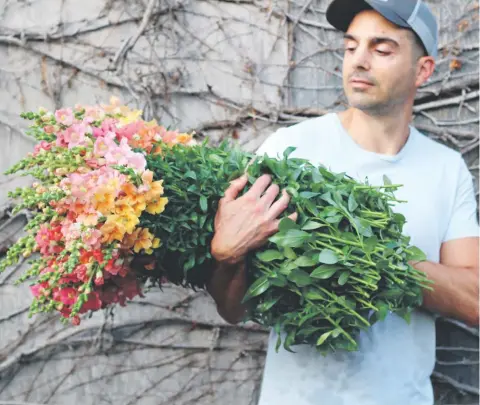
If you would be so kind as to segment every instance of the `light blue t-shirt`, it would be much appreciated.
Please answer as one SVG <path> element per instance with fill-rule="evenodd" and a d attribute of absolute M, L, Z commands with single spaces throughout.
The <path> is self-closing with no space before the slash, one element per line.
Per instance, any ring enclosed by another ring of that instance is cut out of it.
<path fill-rule="evenodd" d="M 395 193 L 398 199 L 409 201 L 393 208 L 407 217 L 403 232 L 411 237 L 411 243 L 424 251 L 429 261 L 438 262 L 441 244 L 448 240 L 479 235 L 472 177 L 461 155 L 457 152 L 428 138 L 412 126 L 407 142 L 396 156 L 378 154 L 361 148 L 345 131 L 337 114 L 331 113 L 321 117 L 310 119 L 289 127 L 280 129 L 266 139 L 256 153 L 261 155 L 280 156 L 286 147 L 293 146 L 297 148 L 291 156 L 310 160 L 314 164 L 322 164 L 334 172 L 343 172 L 363 182 L 367 177 L 370 184 L 383 184 L 383 175 L 387 175 L 393 183 L 405 185 Z M 420 310 L 413 314 L 410 324 L 392 313 L 383 321 L 377 323 L 367 332 L 360 334 L 358 352 L 340 352 L 323 357 L 312 347 L 305 345 L 293 346 L 294 354 L 281 348 L 277 354 L 275 347 L 277 335 L 271 330 L 261 389 L 259 405 L 432 405 L 434 401 L 430 378 L 435 362 L 435 322 L 433 314 Z"/>

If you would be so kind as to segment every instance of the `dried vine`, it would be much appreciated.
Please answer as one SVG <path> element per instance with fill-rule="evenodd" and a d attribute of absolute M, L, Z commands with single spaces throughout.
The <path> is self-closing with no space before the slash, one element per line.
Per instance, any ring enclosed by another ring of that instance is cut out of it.
<path fill-rule="evenodd" d="M 0 12 L 0 99 L 9 101 L 0 105 L 0 133 L 7 149 L 21 142 L 25 153 L 32 145 L 24 139 L 18 114 L 27 108 L 44 105 L 50 109 L 74 102 L 94 103 L 106 101 L 112 93 L 144 111 L 147 118 L 154 117 L 166 125 L 196 131 L 199 137 L 208 136 L 213 143 L 230 137 L 252 151 L 275 129 L 344 108 L 341 77 L 341 37 L 325 21 L 326 0 L 161 0 L 79 2 L 74 6 L 67 2 L 45 1 L 43 8 L 34 3 L 9 0 Z M 66 403 L 88 387 L 88 394 L 82 394 L 85 403 L 105 404 L 166 403 L 216 403 L 255 404 L 263 369 L 267 331 L 250 326 L 230 326 L 220 320 L 207 294 L 186 292 L 170 287 L 117 313 L 94 317 L 77 329 L 64 329 L 50 318 L 25 323 L 27 304 L 12 285 L 18 268 L 0 276 L 0 324 L 7 332 L 0 346 L 0 404 Z M 476 176 L 478 171 L 479 84 L 478 1 L 431 2 L 439 18 L 441 30 L 440 56 L 435 76 L 418 92 L 414 110 L 416 127 L 432 138 L 459 150 Z M 478 401 L 478 330 L 449 319 L 440 319 L 436 368 L 434 376 L 437 404 L 466 404 Z M 0 255 L 18 233 L 23 214 L 13 218 L 5 200 L 0 203 Z M 17 179 L 0 178 L 0 185 L 13 188 Z M 104 388 L 114 386 L 119 396 Z"/>

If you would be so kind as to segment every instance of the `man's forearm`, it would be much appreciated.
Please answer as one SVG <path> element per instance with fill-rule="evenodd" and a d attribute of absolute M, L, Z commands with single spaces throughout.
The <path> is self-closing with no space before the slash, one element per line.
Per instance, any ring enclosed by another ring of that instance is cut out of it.
<path fill-rule="evenodd" d="M 437 263 L 426 261 L 415 264 L 414 267 L 421 271 L 425 272 L 428 278 L 434 282 L 431 286 L 434 291 L 424 290 L 424 301 L 423 306 L 427 309 L 445 316 L 455 318 L 471 325 L 479 325 L 479 288 L 478 269 L 447 266 Z"/>
<path fill-rule="evenodd" d="M 217 306 L 219 314 L 228 322 L 233 323 L 239 322 L 243 317 L 246 311 L 247 306 L 241 302 L 245 294 L 247 286 L 246 273 L 246 265 L 244 260 L 236 264 L 227 264 L 223 262 L 216 262 L 213 274 L 207 289 L 210 294 L 213 298 Z"/>

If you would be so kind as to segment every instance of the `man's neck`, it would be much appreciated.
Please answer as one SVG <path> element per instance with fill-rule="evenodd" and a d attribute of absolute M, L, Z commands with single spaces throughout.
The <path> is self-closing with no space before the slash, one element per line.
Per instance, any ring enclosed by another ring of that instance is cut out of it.
<path fill-rule="evenodd" d="M 369 151 L 387 155 L 396 155 L 403 147 L 407 141 L 410 132 L 409 127 L 411 119 L 411 114 L 404 111 L 399 111 L 398 113 L 385 116 L 375 116 L 369 115 L 360 110 L 353 108 L 347 110 L 339 113 L 339 117 L 345 130 L 359 146 Z"/>

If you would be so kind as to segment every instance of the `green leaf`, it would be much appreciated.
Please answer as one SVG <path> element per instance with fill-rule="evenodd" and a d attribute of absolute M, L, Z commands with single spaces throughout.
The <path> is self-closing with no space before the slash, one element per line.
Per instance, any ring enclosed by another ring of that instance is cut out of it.
<path fill-rule="evenodd" d="M 306 272 L 300 269 L 293 269 L 288 276 L 288 279 L 293 282 L 297 284 L 299 287 L 303 287 L 308 285 L 312 283 L 312 281 L 309 274 Z"/>
<path fill-rule="evenodd" d="M 317 346 L 319 346 L 323 344 L 326 340 L 332 333 L 334 331 L 329 331 L 322 334 L 317 341 Z"/>
<path fill-rule="evenodd" d="M 249 288 L 242 302 L 244 302 L 249 299 L 255 297 L 264 293 L 270 286 L 270 282 L 268 278 L 264 276 L 262 276 L 253 283 Z"/>
<path fill-rule="evenodd" d="M 383 175 L 383 179 L 384 185 L 392 185 L 392 181 L 387 177 L 389 176 Z"/>
<path fill-rule="evenodd" d="M 346 271 L 345 271 L 343 272 L 342 272 L 338 280 L 338 284 L 342 286 L 345 285 L 348 280 L 349 276 L 350 276 L 350 272 Z"/>
<path fill-rule="evenodd" d="M 208 209 L 208 202 L 206 197 L 202 195 L 200 198 L 200 207 L 203 212 L 206 213 Z"/>
<path fill-rule="evenodd" d="M 282 297 L 280 296 L 276 296 L 278 297 L 267 300 L 263 302 L 259 305 L 257 306 L 257 310 L 261 312 L 266 312 L 270 310 L 279 300 Z"/>
<path fill-rule="evenodd" d="M 270 249 L 256 254 L 256 257 L 263 262 L 270 262 L 274 260 L 279 260 L 284 258 L 283 254 L 279 251 L 278 250 Z"/>
<path fill-rule="evenodd" d="M 308 221 L 301 229 L 306 231 L 310 230 L 314 230 L 325 226 L 325 225 L 318 222 L 312 221 Z"/>
<path fill-rule="evenodd" d="M 304 191 L 306 192 L 301 192 L 299 195 L 301 198 L 308 199 L 321 195 L 321 193 L 319 193 Z"/>
<path fill-rule="evenodd" d="M 368 253 L 370 253 L 374 251 L 377 246 L 379 242 L 379 240 L 376 235 L 369 237 L 364 243 L 365 252 Z"/>
<path fill-rule="evenodd" d="M 343 216 L 341 215 L 336 215 L 334 216 L 330 216 L 326 218 L 326 222 L 333 224 L 339 223 L 343 218 Z"/>
<path fill-rule="evenodd" d="M 224 163 L 224 160 L 220 157 L 217 155 L 213 154 L 209 156 L 209 160 L 213 162 L 213 163 L 220 164 Z"/>
<path fill-rule="evenodd" d="M 291 229 L 299 229 L 299 225 L 294 221 L 291 219 L 287 217 L 285 217 L 281 219 L 279 225 L 279 232 L 286 232 Z"/>
<path fill-rule="evenodd" d="M 195 264 L 195 256 L 193 255 L 192 254 L 186 262 L 185 262 L 184 266 L 184 270 L 187 271 L 193 268 Z"/>
<path fill-rule="evenodd" d="M 184 176 L 187 178 L 191 178 L 192 179 L 197 180 L 197 177 L 195 172 L 193 171 L 187 171 Z"/>
<path fill-rule="evenodd" d="M 338 267 L 337 266 L 327 265 L 322 265 L 315 269 L 310 275 L 310 277 L 311 277 L 319 279 L 327 279 L 334 275 L 338 269 Z"/>
<path fill-rule="evenodd" d="M 408 248 L 407 251 L 409 254 L 409 260 L 414 261 L 424 261 L 426 260 L 426 256 L 424 252 L 420 249 L 418 247 L 412 246 Z"/>
<path fill-rule="evenodd" d="M 358 207 L 358 204 L 355 199 L 353 192 L 352 192 L 349 197 L 348 202 L 348 209 L 351 213 L 352 212 Z"/>
<path fill-rule="evenodd" d="M 383 302 L 379 302 L 376 306 L 378 308 L 377 317 L 378 320 L 384 320 L 388 313 L 389 309 L 388 305 L 387 304 Z"/>
<path fill-rule="evenodd" d="M 294 263 L 299 267 L 310 267 L 316 265 L 317 263 L 313 258 L 306 256 L 302 256 L 297 259 L 296 259 Z"/>
<path fill-rule="evenodd" d="M 318 259 L 319 263 L 330 264 L 334 264 L 338 262 L 339 260 L 338 255 L 337 257 L 336 253 L 329 249 L 323 249 L 320 253 Z"/>
<path fill-rule="evenodd" d="M 341 329 L 337 328 L 332 331 L 332 336 L 333 338 L 337 338 L 341 333 Z"/>
<path fill-rule="evenodd" d="M 281 287 L 285 287 L 287 284 L 287 278 L 282 274 L 278 274 L 274 277 L 272 277 L 269 279 L 272 286 Z"/>
<path fill-rule="evenodd" d="M 292 260 L 297 258 L 297 256 L 293 249 L 287 246 L 288 247 L 284 247 L 283 252 L 284 256 L 289 259 L 293 259 Z"/>
<path fill-rule="evenodd" d="M 297 149 L 297 148 L 292 146 L 287 148 L 286 148 L 283 153 L 283 156 L 286 160 L 290 155 L 291 153 Z"/>
<path fill-rule="evenodd" d="M 292 247 L 292 248 L 301 246 L 310 239 L 310 234 L 306 232 L 302 231 L 298 229 L 291 229 L 285 233 L 279 233 L 269 238 L 269 241 L 276 244 L 280 246 L 288 247 Z"/>
<path fill-rule="evenodd" d="M 314 288 L 309 288 L 308 290 L 304 291 L 304 295 L 306 299 L 313 300 L 323 300 L 325 299 L 325 295 L 321 290 Z"/>
<path fill-rule="evenodd" d="M 324 178 L 320 172 L 318 168 L 315 168 L 312 172 L 312 179 L 314 183 L 322 183 L 324 180 Z"/>

